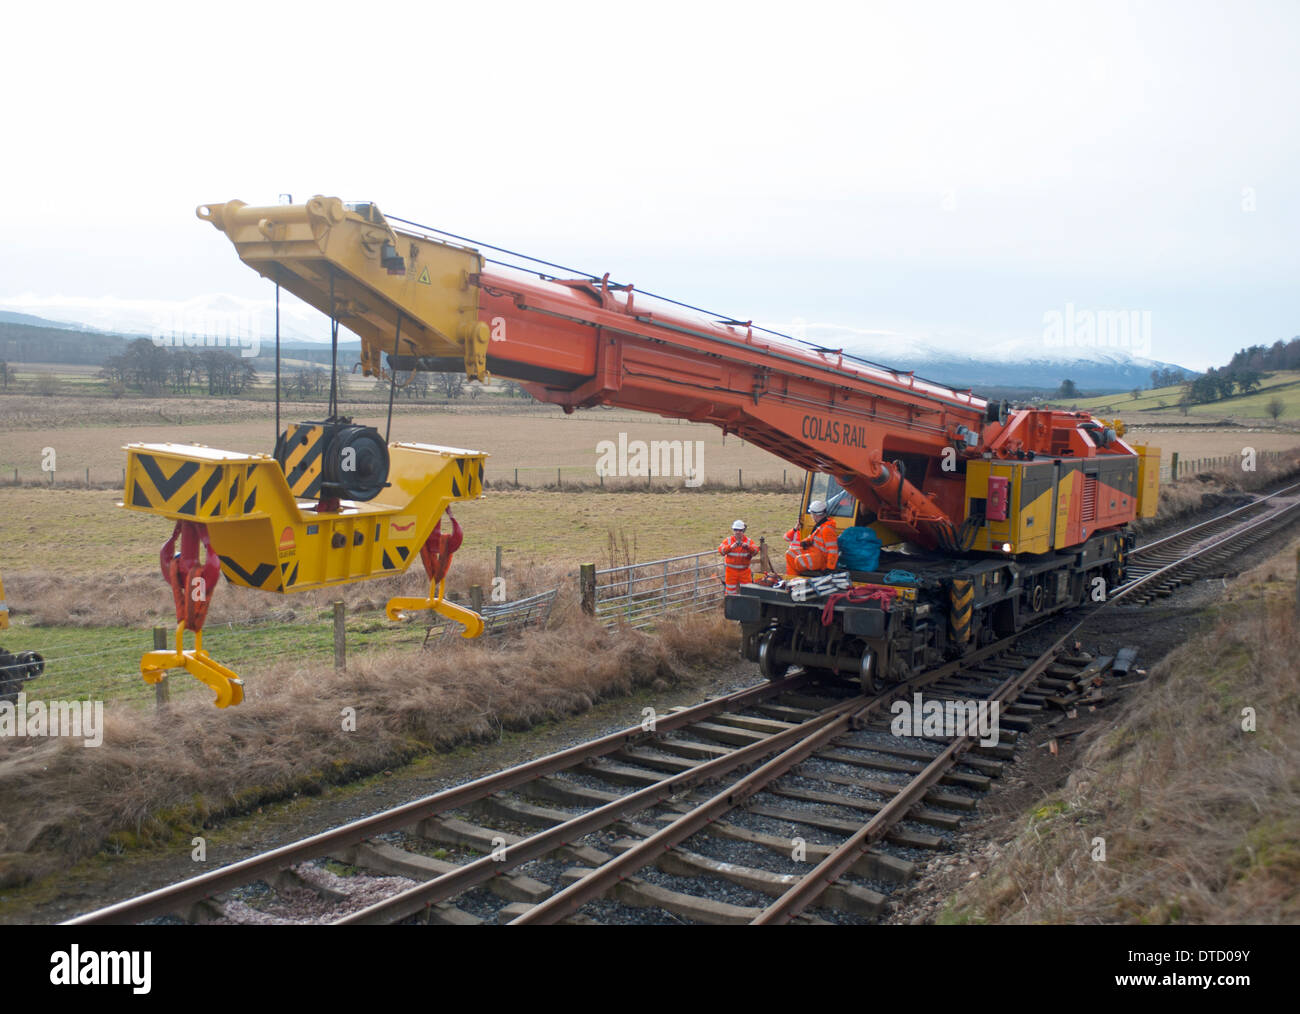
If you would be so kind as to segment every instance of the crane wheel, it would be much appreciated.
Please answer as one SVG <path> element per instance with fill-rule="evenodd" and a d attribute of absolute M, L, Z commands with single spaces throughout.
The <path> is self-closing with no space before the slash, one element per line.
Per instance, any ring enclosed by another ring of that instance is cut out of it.
<path fill-rule="evenodd" d="M 878 693 L 881 689 L 881 682 L 877 673 L 876 654 L 871 648 L 866 648 L 863 653 L 859 670 L 859 676 L 863 694 L 870 695 Z"/>
<path fill-rule="evenodd" d="M 769 630 L 760 637 L 758 648 L 758 663 L 760 674 L 769 681 L 774 681 L 784 677 L 789 668 L 789 664 L 776 662 L 776 655 L 778 632 L 774 630 Z"/>

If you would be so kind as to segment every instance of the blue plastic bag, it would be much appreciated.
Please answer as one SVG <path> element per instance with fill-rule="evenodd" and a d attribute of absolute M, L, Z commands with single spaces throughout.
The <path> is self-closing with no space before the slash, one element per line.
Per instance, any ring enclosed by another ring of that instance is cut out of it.
<path fill-rule="evenodd" d="M 873 529 L 863 526 L 855 526 L 847 529 L 838 536 L 839 555 L 839 567 L 855 571 L 874 571 L 878 567 L 882 541 Z"/>

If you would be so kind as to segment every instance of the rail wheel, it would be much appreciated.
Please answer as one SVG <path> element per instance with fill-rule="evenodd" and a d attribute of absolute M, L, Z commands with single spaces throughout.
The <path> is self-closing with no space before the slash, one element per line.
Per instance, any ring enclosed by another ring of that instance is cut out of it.
<path fill-rule="evenodd" d="M 769 681 L 774 681 L 783 677 L 789 669 L 788 664 L 775 661 L 779 635 L 777 630 L 769 630 L 760 637 L 758 648 L 758 664 L 761 675 Z"/>
<path fill-rule="evenodd" d="M 882 689 L 881 683 L 878 673 L 876 654 L 870 647 L 864 649 L 859 669 L 859 676 L 863 694 L 870 695 L 877 693 Z"/>

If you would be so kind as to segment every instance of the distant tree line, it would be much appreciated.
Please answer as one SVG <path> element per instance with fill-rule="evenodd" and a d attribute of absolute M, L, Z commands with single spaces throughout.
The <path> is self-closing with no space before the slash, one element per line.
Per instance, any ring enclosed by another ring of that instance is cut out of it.
<path fill-rule="evenodd" d="M 1188 377 L 1187 371 L 1176 368 L 1164 368 L 1157 370 L 1153 370 L 1150 375 L 1152 388 L 1168 387 L 1183 383 Z"/>
<path fill-rule="evenodd" d="M 1300 337 L 1295 337 L 1288 342 L 1276 341 L 1272 346 L 1256 345 L 1241 350 L 1234 355 L 1227 368 L 1231 370 L 1248 370 L 1259 371 L 1282 370 L 1300 370 Z"/>
<path fill-rule="evenodd" d="M 1202 404 L 1221 400 L 1237 394 L 1247 394 L 1259 388 L 1264 377 L 1259 371 L 1242 368 L 1223 367 L 1211 369 L 1201 376 L 1183 384 L 1183 394 L 1180 403 L 1195 404 Z"/>
<path fill-rule="evenodd" d="M 175 348 L 156 345 L 152 340 L 142 338 L 131 342 L 122 353 L 106 357 L 99 375 L 110 383 L 110 388 L 119 394 L 128 389 L 134 389 L 146 394 L 158 394 L 168 391 L 179 394 L 205 393 L 215 396 L 234 396 L 243 393 L 256 383 L 257 373 L 250 360 L 226 349 Z"/>
<path fill-rule="evenodd" d="M 100 364 L 106 355 L 121 351 L 128 342 L 121 336 L 56 328 L 48 328 L 0 321 L 0 358 L 13 363 L 35 362 L 40 363 Z"/>

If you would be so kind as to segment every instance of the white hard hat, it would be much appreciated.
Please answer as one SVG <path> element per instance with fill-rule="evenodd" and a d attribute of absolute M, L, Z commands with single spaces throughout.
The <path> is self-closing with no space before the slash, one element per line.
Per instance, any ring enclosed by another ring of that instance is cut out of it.
<path fill-rule="evenodd" d="M 809 505 L 809 512 L 812 514 L 824 514 L 828 512 L 827 504 L 821 500 L 814 500 Z"/>
<path fill-rule="evenodd" d="M 731 526 L 733 530 L 745 530 L 746 526 L 743 520 L 737 519 Z"/>

